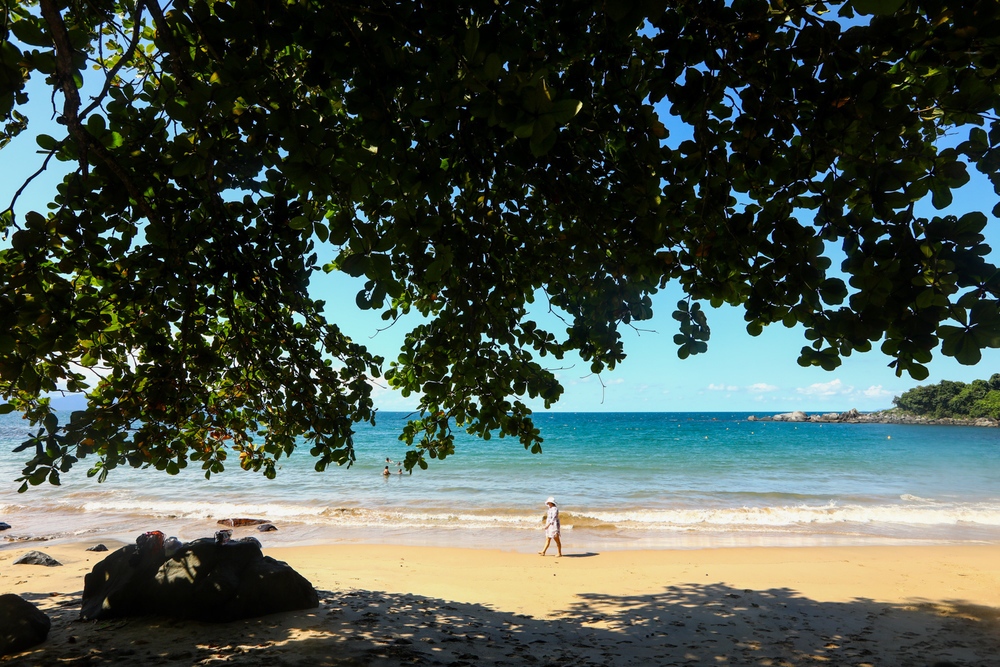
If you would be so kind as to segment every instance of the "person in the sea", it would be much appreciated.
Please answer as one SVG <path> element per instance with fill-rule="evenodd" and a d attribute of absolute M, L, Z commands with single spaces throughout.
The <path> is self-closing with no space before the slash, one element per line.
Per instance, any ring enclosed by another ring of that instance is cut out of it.
<path fill-rule="evenodd" d="M 384 475 L 382 476 L 388 476 L 391 474 L 388 465 L 386 465 L 382 474 Z"/>
<path fill-rule="evenodd" d="M 556 545 L 558 558 L 562 556 L 560 534 L 560 527 L 559 510 L 554 498 L 550 496 L 546 501 L 547 509 L 544 526 L 546 539 L 544 547 L 539 553 L 539 555 L 545 555 L 553 539 Z"/>

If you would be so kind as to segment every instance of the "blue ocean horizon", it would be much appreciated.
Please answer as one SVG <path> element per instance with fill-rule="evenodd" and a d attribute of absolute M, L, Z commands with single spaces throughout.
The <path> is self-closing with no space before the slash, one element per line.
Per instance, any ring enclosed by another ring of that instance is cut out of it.
<path fill-rule="evenodd" d="M 605 549 L 1000 542 L 1000 429 L 925 425 L 792 423 L 748 421 L 749 412 L 652 413 L 535 413 L 544 440 L 542 455 L 529 454 L 514 438 L 478 440 L 456 428 L 456 454 L 411 474 L 382 476 L 386 458 L 401 462 L 407 450 L 397 439 L 408 413 L 379 413 L 377 426 L 359 425 L 355 440 L 357 463 L 316 474 L 306 447 L 281 462 L 275 481 L 242 471 L 232 456 L 225 472 L 206 480 L 196 464 L 171 477 L 153 470 L 116 469 L 102 485 L 84 475 L 91 462 L 82 460 L 58 488 L 44 485 L 16 494 L 23 455 L 10 453 L 26 434 L 28 424 L 12 414 L 0 418 L 0 519 L 14 526 L 0 535 L 0 549 L 27 539 L 60 540 L 111 537 L 130 541 L 140 531 L 158 529 L 188 540 L 211 533 L 218 520 L 236 516 L 274 521 L 280 531 L 266 534 L 271 545 L 341 542 L 447 544 L 527 550 L 537 546 L 545 497 L 555 496 L 561 509 L 565 543 L 583 549 Z"/>

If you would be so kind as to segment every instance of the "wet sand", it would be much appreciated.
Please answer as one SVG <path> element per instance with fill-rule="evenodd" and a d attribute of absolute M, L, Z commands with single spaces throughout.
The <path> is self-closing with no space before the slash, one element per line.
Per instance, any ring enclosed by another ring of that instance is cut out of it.
<path fill-rule="evenodd" d="M 266 554 L 289 563 L 319 589 L 320 608 L 222 624 L 210 624 L 154 618 L 96 622 L 77 621 L 84 576 L 103 555 L 85 551 L 92 541 L 51 545 L 35 544 L 0 550 L 0 593 L 18 593 L 50 614 L 54 624 L 46 643 L 0 662 L 12 665 L 455 665 L 859 665 L 1000 665 L 1000 546 L 838 547 L 576 552 L 568 544 L 563 559 L 503 550 L 356 544 L 265 548 Z M 44 551 L 64 564 L 58 567 L 12 564 L 30 549 Z"/>

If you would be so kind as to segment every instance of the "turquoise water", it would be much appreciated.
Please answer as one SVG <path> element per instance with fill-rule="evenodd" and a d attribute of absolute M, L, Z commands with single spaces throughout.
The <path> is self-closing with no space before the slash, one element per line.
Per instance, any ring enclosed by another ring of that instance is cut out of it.
<path fill-rule="evenodd" d="M 0 535 L 0 549 L 28 539 L 75 539 L 81 536 L 133 538 L 138 531 L 159 529 L 187 540 L 211 533 L 217 520 L 229 517 L 266 518 L 276 523 L 280 531 L 260 535 L 269 545 L 342 541 L 495 546 L 523 551 L 537 546 L 545 497 L 555 495 L 561 508 L 565 542 L 578 548 L 681 548 L 727 546 L 1000 542 L 1000 428 L 748 422 L 746 413 L 549 413 L 535 415 L 545 440 L 542 455 L 530 455 L 515 440 L 459 438 L 457 454 L 412 475 L 381 476 L 386 457 L 401 461 L 407 450 L 397 439 L 405 414 L 380 413 L 378 427 L 361 427 L 356 437 L 357 464 L 316 474 L 306 449 L 286 460 L 274 481 L 233 468 L 207 482 L 196 468 L 172 478 L 154 471 L 120 469 L 103 484 L 84 477 L 85 463 L 57 488 L 43 486 L 16 494 L 20 460 L 9 451 L 23 440 L 26 424 L 14 416 L 0 417 L 0 519 L 14 526 Z"/>

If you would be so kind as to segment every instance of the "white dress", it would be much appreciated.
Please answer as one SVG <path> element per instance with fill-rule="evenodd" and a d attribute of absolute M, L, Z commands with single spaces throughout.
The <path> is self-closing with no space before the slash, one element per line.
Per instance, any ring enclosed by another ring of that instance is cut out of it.
<path fill-rule="evenodd" d="M 545 527 L 545 534 L 547 538 L 556 537 L 560 535 L 560 524 L 558 507 L 554 506 L 548 508 Z"/>

